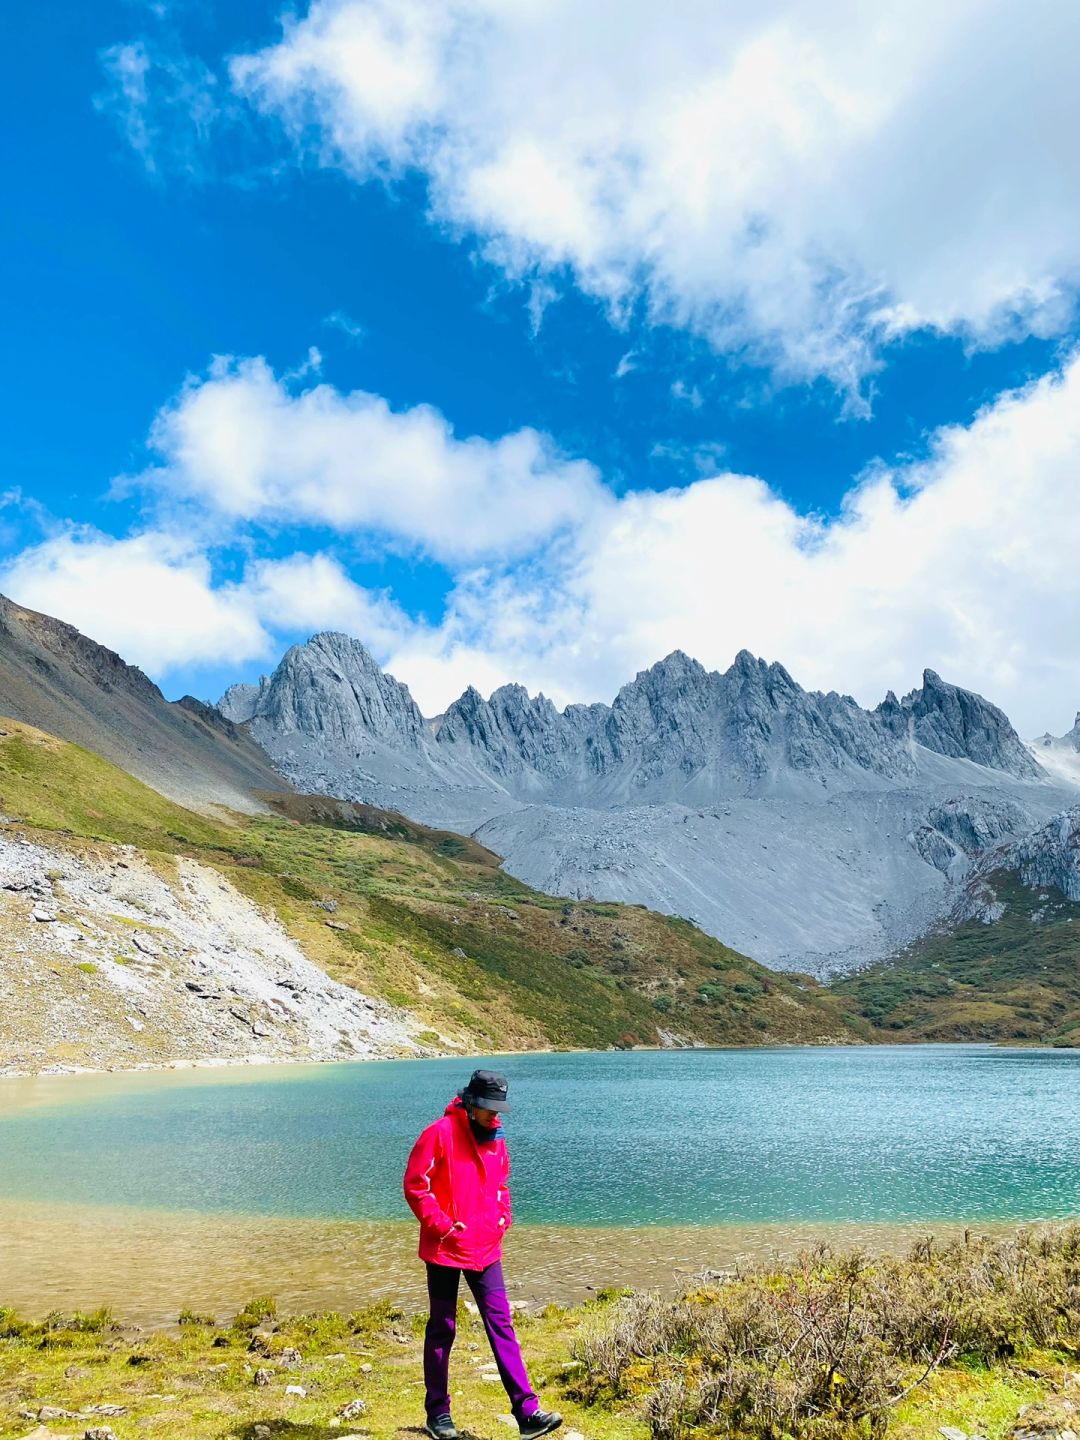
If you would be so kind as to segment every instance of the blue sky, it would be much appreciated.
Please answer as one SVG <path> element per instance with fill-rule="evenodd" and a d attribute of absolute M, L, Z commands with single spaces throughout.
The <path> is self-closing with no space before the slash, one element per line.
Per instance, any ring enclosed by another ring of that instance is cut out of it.
<path fill-rule="evenodd" d="M 546 29 L 499 33 L 486 4 L 322 0 L 281 28 L 278 3 L 67 3 L 14 12 L 2 63 L 12 149 L 6 185 L 3 589 L 117 647 L 174 694 L 209 695 L 273 666 L 284 646 L 320 627 L 353 628 L 435 710 L 473 677 L 482 689 L 514 677 L 566 700 L 598 698 L 676 645 L 721 666 L 744 644 L 785 662 L 804 683 L 847 689 L 866 702 L 915 682 L 924 662 L 1001 700 L 1029 726 L 1064 728 L 1080 700 L 1076 632 L 1074 402 L 1077 179 L 1063 137 L 1044 129 L 1016 140 L 1015 107 L 1031 111 L 1031 94 L 993 94 L 996 65 L 1013 74 L 1015 39 L 992 6 L 969 5 L 959 31 L 918 5 L 900 44 L 853 32 L 844 6 L 829 0 L 806 36 L 784 5 L 760 28 L 687 0 L 658 39 L 649 9 L 594 7 L 570 64 L 558 0 Z M 1064 5 L 1045 7 L 1051 28 L 1024 84 L 1054 100 L 1058 50 L 1074 24 Z M 393 419 L 418 407 L 440 418 L 421 445 Z M 542 438 L 525 460 L 499 447 L 523 429 Z M 386 403 L 357 431 L 354 391 Z M 883 74 L 897 90 L 886 119 L 871 104 Z M 1034 423 L 1048 458 L 1025 480 Z M 254 475 L 240 458 L 256 435 L 266 457 Z M 991 128 L 970 135 L 972 86 Z M 569 88 L 553 107 L 547 67 Z M 937 177 L 927 139 L 951 157 Z M 656 73 L 640 76 L 641 55 L 657 52 Z M 770 84 L 784 103 L 753 108 Z M 686 94 L 710 99 L 686 116 Z"/>

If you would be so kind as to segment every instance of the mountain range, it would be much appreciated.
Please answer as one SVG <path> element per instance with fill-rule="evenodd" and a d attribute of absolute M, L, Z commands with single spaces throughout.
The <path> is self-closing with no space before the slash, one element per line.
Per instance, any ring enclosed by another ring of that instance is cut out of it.
<path fill-rule="evenodd" d="M 216 708 L 189 697 L 170 703 L 143 673 L 67 624 L 0 600 L 0 1066 L 161 1063 L 165 1060 L 453 1051 L 556 1044 L 825 1042 L 895 1038 L 1075 1041 L 1080 1037 L 1080 728 L 1024 744 L 999 708 L 927 671 L 918 689 L 865 710 L 847 696 L 804 691 L 784 669 L 744 653 L 718 674 L 677 652 L 638 676 L 609 704 L 557 707 L 512 685 L 485 699 L 470 689 L 441 716 L 428 719 L 355 638 L 324 634 L 293 648 L 258 686 L 234 686 Z"/>
<path fill-rule="evenodd" d="M 297 789 L 371 803 L 477 839 L 502 856 L 509 873 L 549 893 L 641 904 L 683 917 L 771 967 L 826 975 L 853 970 L 894 953 L 949 916 L 965 878 L 988 853 L 1023 839 L 1080 799 L 1080 780 L 1063 760 L 1044 766 L 1035 755 L 1068 756 L 1071 738 L 1027 746 L 998 707 L 926 670 L 921 688 L 867 710 L 846 695 L 806 691 L 782 667 L 744 652 L 721 674 L 676 651 L 625 685 L 611 704 L 557 706 L 517 685 L 503 686 L 486 699 L 471 687 L 440 716 L 425 719 L 405 686 L 382 671 L 358 639 L 327 632 L 291 649 L 260 685 L 233 685 L 217 703 L 221 715 L 251 736 Z"/>

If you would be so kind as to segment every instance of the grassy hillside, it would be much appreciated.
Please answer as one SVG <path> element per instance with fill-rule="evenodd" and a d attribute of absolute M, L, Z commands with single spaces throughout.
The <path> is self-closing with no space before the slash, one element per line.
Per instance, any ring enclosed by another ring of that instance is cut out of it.
<path fill-rule="evenodd" d="M 896 959 L 835 983 L 831 989 L 869 1022 L 884 1029 L 892 1038 L 928 1041 L 1011 1040 L 1068 1045 L 1080 1045 L 1080 906 L 1065 899 L 1058 891 L 1030 891 L 1014 876 L 994 876 L 994 889 L 1007 908 L 1003 917 L 991 926 L 975 921 L 930 935 Z"/>
<path fill-rule="evenodd" d="M 153 855 L 185 854 L 221 869 L 248 897 L 273 910 L 310 957 L 334 978 L 409 1009 L 427 1025 L 426 1040 L 436 1048 L 481 1049 L 657 1043 L 661 1031 L 709 1044 L 817 1042 L 866 1036 L 866 1023 L 844 1015 L 845 1004 L 812 983 L 778 976 L 680 921 L 636 907 L 565 902 L 538 894 L 498 869 L 498 859 L 473 841 L 427 828 L 367 807 L 292 795 L 277 798 L 279 814 L 215 823 L 173 804 L 96 755 L 14 722 L 0 719 L 0 809 L 11 822 L 80 840 L 131 844 Z"/>

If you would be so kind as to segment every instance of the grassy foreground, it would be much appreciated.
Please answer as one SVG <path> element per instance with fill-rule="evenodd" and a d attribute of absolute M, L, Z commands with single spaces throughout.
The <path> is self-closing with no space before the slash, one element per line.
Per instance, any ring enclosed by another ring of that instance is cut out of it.
<path fill-rule="evenodd" d="M 94 754 L 13 721 L 0 719 L 0 811 L 26 833 L 71 847 L 97 842 L 136 846 L 165 873 L 178 853 L 215 867 L 249 898 L 275 913 L 310 958 L 333 978 L 413 1012 L 426 1026 L 420 1038 L 434 1049 L 469 1051 L 556 1046 L 582 1048 L 659 1043 L 661 1030 L 708 1044 L 808 1043 L 866 1038 L 870 1028 L 814 982 L 778 976 L 684 922 L 635 906 L 565 901 L 535 892 L 500 869 L 497 857 L 472 840 L 433 830 L 371 807 L 298 795 L 266 796 L 275 813 L 216 820 L 185 810 Z"/>
<path fill-rule="evenodd" d="M 1061 1435 L 1080 1397 L 1080 1225 L 995 1242 L 972 1240 L 938 1249 L 928 1240 L 904 1260 L 820 1251 L 784 1266 L 695 1283 L 672 1301 L 649 1294 L 602 1295 L 583 1307 L 518 1314 L 518 1328 L 536 1385 L 587 1440 L 683 1440 L 720 1435 L 775 1440 L 842 1440 L 889 1435 L 898 1440 L 937 1440 L 941 1426 L 1002 1440 L 1025 1405 L 1024 1430 L 1032 1435 Z M 173 1329 L 149 1334 L 123 1328 L 105 1312 L 29 1323 L 0 1310 L 0 1437 L 78 1435 L 107 1425 L 119 1440 L 152 1434 L 194 1440 L 321 1440 L 360 1435 L 382 1440 L 419 1433 L 421 1320 L 382 1306 L 352 1314 L 276 1318 L 272 1301 L 254 1300 L 229 1324 L 186 1313 Z M 498 1419 L 507 1408 L 479 1322 L 462 1307 L 451 1375 L 457 1423 L 471 1440 L 492 1440 L 517 1433 Z"/>

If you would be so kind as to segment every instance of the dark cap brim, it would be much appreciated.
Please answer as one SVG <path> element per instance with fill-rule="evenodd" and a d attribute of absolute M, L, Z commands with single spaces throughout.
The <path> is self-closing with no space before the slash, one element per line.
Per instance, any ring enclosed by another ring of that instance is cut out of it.
<path fill-rule="evenodd" d="M 508 1101 L 475 1096 L 466 1091 L 459 1091 L 459 1097 L 463 1102 L 476 1108 L 484 1109 L 499 1113 L 509 1112 L 511 1108 Z"/>

